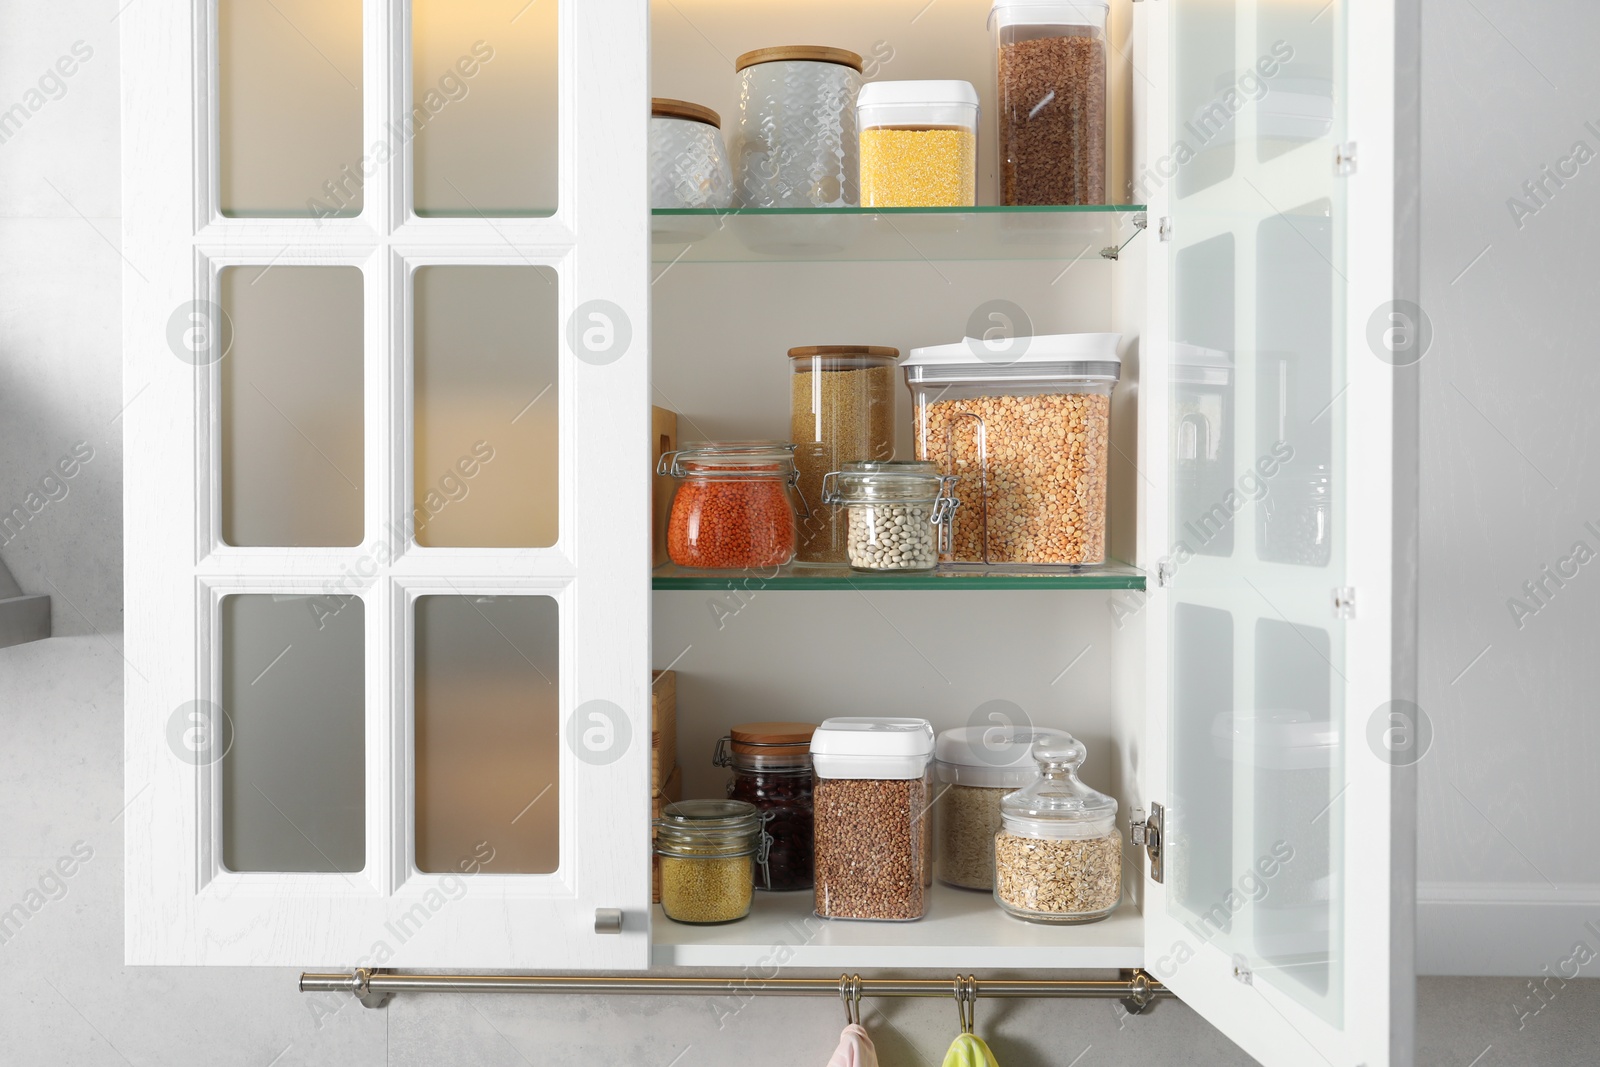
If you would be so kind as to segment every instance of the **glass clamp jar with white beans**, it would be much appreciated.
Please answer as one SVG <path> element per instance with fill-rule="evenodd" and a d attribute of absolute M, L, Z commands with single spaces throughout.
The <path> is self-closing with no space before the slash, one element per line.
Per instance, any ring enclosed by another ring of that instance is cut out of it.
<path fill-rule="evenodd" d="M 848 561 L 853 569 L 868 571 L 922 571 L 936 569 L 940 554 L 951 552 L 954 513 L 958 502 L 954 494 L 955 476 L 942 475 L 934 462 L 853 462 L 823 477 L 822 504 L 844 509 L 847 518 L 845 539 Z"/>

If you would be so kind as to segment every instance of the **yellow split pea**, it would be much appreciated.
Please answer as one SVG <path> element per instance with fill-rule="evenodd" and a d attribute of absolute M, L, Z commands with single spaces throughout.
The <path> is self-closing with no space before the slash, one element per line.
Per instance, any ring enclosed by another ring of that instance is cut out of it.
<path fill-rule="evenodd" d="M 860 135 L 860 182 L 862 207 L 974 206 L 976 139 L 972 131 L 962 127 L 913 126 L 909 127 L 876 127 L 863 130 Z"/>

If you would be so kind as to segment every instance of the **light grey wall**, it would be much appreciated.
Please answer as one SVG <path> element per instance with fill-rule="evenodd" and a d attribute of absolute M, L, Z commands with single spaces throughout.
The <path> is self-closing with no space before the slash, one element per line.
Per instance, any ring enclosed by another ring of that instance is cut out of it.
<path fill-rule="evenodd" d="M 95 456 L 1 553 L 28 591 L 54 593 L 59 638 L 0 653 L 0 911 L 40 890 L 49 901 L 0 946 L 0 1060 L 75 1064 L 601 1064 L 820 1065 L 830 1051 L 840 1012 L 832 1002 L 757 1000 L 719 1026 L 702 1000 L 419 997 L 373 1013 L 346 1002 L 331 1013 L 295 991 L 293 971 L 124 968 L 121 964 L 120 374 L 117 333 L 119 288 L 115 15 L 123 0 L 47 6 L 0 0 L 0 110 L 19 100 L 80 39 L 95 53 L 0 149 L 0 507 L 11 508 L 80 440 Z M 1588 567 L 1518 631 L 1504 601 L 1568 550 L 1600 512 L 1587 438 L 1595 280 L 1600 172 L 1587 168 L 1518 231 L 1503 204 L 1540 166 L 1566 153 L 1600 111 L 1587 44 L 1600 38 L 1600 11 L 1581 1 L 1436 0 L 1427 4 L 1425 301 L 1439 335 L 1425 366 L 1422 701 L 1438 731 L 1422 767 L 1426 961 L 1477 960 L 1480 967 L 1557 965 L 1600 912 L 1600 858 L 1560 841 L 1595 804 L 1594 603 Z M 1590 1058 L 1600 1017 L 1600 982 L 1547 983 L 1538 996 L 1521 981 L 1438 979 L 1421 986 L 1421 1064 L 1576 1063 Z M 1225 1040 L 1180 1004 L 1162 1003 L 1148 1019 L 1120 1020 L 1110 1003 L 980 1004 L 978 1022 L 1007 1066 L 1245 1062 Z M 888 1064 L 936 1064 L 954 1030 L 948 1004 L 891 1002 L 868 1019 Z M 68 879 L 46 874 L 67 857 Z"/>
<path fill-rule="evenodd" d="M 1600 563 L 1589 564 L 1536 604 L 1522 588 L 1583 543 L 1600 554 L 1600 424 L 1593 413 L 1600 382 L 1594 339 L 1600 282 L 1600 159 L 1533 201 L 1523 187 L 1583 144 L 1600 154 L 1600 75 L 1591 52 L 1600 35 L 1600 7 L 1585 0 L 1424 0 L 1423 304 L 1435 328 L 1433 348 L 1422 363 L 1422 544 L 1419 702 L 1436 728 L 1433 748 L 1419 765 L 1421 967 L 1443 973 L 1534 973 L 1567 957 L 1580 939 L 1600 951 L 1600 936 L 1583 925 L 1600 919 L 1600 852 L 1573 842 L 1565 817 L 1600 807 L 1600 717 L 1595 714 L 1600 682 Z M 1516 619 L 1509 603 L 1518 598 L 1538 612 Z M 1538 210 L 1514 219 L 1512 200 Z"/>

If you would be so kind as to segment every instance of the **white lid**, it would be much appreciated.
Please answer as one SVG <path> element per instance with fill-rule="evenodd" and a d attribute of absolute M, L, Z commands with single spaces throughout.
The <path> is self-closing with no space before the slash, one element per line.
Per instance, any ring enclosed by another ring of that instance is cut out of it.
<path fill-rule="evenodd" d="M 1115 382 L 1120 378 L 1120 357 L 1117 351 L 1122 335 L 1114 333 L 1085 333 L 1010 337 L 996 340 L 969 337 L 957 343 L 912 349 L 900 365 L 907 370 L 908 381 L 1034 377 Z"/>
<path fill-rule="evenodd" d="M 1017 788 L 1032 782 L 1038 775 L 1038 765 L 1032 754 L 1032 745 L 1038 740 L 1069 741 L 1071 736 L 1060 730 L 1013 725 L 992 725 L 963 727 L 942 731 L 937 737 L 935 751 L 940 782 L 991 788 Z"/>
<path fill-rule="evenodd" d="M 857 100 L 857 108 L 888 105 L 978 106 L 979 98 L 976 89 L 970 82 L 959 80 L 906 80 L 868 82 L 861 87 Z"/>
<path fill-rule="evenodd" d="M 919 778 L 924 774 L 934 748 L 934 734 L 930 721 L 918 718 L 882 717 L 833 717 L 825 720 L 812 735 L 811 746 L 814 771 L 818 777 L 834 779 L 886 779 L 901 780 Z"/>
<path fill-rule="evenodd" d="M 1041 26 L 1059 25 L 1066 26 L 1093 26 L 1104 27 L 1109 12 L 1109 0 L 995 0 L 989 16 L 990 28 L 1001 28 L 1014 25 Z"/>
<path fill-rule="evenodd" d="M 1122 336 L 1118 333 L 1078 333 L 1009 338 L 991 342 L 980 338 L 966 338 L 956 343 L 911 349 L 901 366 L 952 365 L 993 362 L 983 356 L 993 353 L 1002 356 L 1005 363 L 1109 362 L 1121 364 L 1117 350 Z"/>

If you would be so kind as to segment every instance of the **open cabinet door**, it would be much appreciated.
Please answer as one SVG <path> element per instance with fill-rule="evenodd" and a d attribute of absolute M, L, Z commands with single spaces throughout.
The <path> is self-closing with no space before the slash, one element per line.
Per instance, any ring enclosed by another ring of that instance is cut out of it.
<path fill-rule="evenodd" d="M 176 0 L 119 10 L 123 91 L 126 608 L 126 959 L 133 964 L 583 969 L 643 969 L 649 961 L 649 626 L 647 4 L 642 0 Z"/>
<path fill-rule="evenodd" d="M 1261 1062 L 1276 1067 L 1409 1064 L 1409 953 L 1392 950 L 1412 920 L 1393 908 L 1392 885 L 1414 875 L 1392 851 L 1410 814 L 1395 790 L 1414 724 L 1404 705 L 1391 705 L 1394 353 L 1369 339 L 1369 321 L 1395 328 L 1385 312 L 1393 298 L 1394 5 L 1343 0 L 1164 0 L 1151 20 L 1171 77 L 1168 157 L 1153 169 L 1152 211 L 1168 218 L 1171 350 L 1150 355 L 1169 413 L 1158 429 L 1170 492 L 1155 507 L 1151 536 L 1164 538 L 1158 601 L 1166 622 L 1154 636 L 1150 780 L 1165 795 L 1160 874 L 1146 872 L 1147 964 L 1154 975 Z"/>

